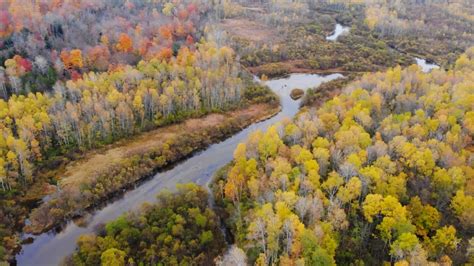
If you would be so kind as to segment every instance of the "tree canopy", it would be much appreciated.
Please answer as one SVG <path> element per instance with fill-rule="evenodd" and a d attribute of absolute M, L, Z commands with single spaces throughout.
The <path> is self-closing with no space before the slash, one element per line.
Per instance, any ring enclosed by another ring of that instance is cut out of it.
<path fill-rule="evenodd" d="M 221 211 L 225 213 L 226 223 L 235 236 L 237 246 L 246 252 L 249 262 L 259 265 L 295 265 L 303 262 L 315 265 L 347 264 L 358 260 L 375 264 L 386 261 L 424 265 L 431 261 L 453 261 L 460 263 L 468 261 L 468 252 L 463 248 L 472 237 L 473 167 L 472 144 L 473 132 L 469 123 L 473 107 L 474 47 L 464 53 L 450 71 L 437 70 L 423 74 L 416 65 L 404 69 L 397 67 L 383 72 L 364 75 L 361 79 L 346 86 L 342 94 L 328 101 L 318 109 L 304 109 L 291 121 L 283 121 L 272 126 L 265 133 L 256 132 L 244 143 L 239 144 L 234 154 L 234 159 L 225 172 L 214 180 L 213 191 Z"/>
<path fill-rule="evenodd" d="M 143 205 L 140 211 L 129 213 L 105 225 L 104 229 L 97 234 L 82 235 L 77 241 L 78 246 L 75 253 L 65 261 L 67 265 L 189 265 L 208 265 L 212 263 L 215 257 L 225 250 L 225 242 L 216 215 L 208 205 L 208 194 L 205 189 L 193 184 L 183 184 L 177 186 L 177 192 L 163 192 L 158 195 L 156 203 Z"/>

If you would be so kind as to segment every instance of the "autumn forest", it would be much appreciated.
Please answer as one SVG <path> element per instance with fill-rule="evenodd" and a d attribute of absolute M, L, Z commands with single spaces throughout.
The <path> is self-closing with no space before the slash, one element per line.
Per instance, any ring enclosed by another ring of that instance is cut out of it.
<path fill-rule="evenodd" d="M 469 0 L 258 0 L 0 0 L 0 265 L 209 265 L 232 266 L 257 265 L 474 265 L 474 3 Z"/>

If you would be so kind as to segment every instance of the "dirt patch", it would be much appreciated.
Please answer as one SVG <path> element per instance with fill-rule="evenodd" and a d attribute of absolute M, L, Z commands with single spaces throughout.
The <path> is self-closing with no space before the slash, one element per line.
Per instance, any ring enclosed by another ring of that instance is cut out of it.
<path fill-rule="evenodd" d="M 234 36 L 251 41 L 258 42 L 264 42 L 271 41 L 275 42 L 279 40 L 279 38 L 277 30 L 255 22 L 247 19 L 224 19 L 221 26 L 225 31 Z"/>

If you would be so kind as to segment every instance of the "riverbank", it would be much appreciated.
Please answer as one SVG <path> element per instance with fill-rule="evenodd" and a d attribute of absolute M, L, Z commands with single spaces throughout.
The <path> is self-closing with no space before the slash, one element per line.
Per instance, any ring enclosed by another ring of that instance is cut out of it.
<path fill-rule="evenodd" d="M 264 75 L 270 78 L 275 78 L 287 75 L 291 73 L 311 74 L 326 75 L 338 73 L 346 75 L 347 74 L 362 74 L 368 72 L 362 71 L 355 71 L 345 70 L 341 67 L 337 68 L 325 69 L 313 69 L 307 66 L 305 60 L 290 60 L 284 61 L 264 64 L 256 66 L 246 67 L 247 70 L 253 74 L 260 77 Z"/>
<path fill-rule="evenodd" d="M 323 84 L 315 88 L 309 89 L 306 92 L 301 102 L 301 107 L 305 107 L 314 108 L 318 107 L 327 101 L 339 95 L 344 87 L 351 82 L 355 80 L 363 75 L 362 73 L 353 73 L 342 78 L 336 79 Z"/>
<path fill-rule="evenodd" d="M 215 199 L 215 211 L 223 221 L 230 239 L 229 246 L 238 247 L 250 266 L 259 263 L 291 265 L 295 261 L 303 261 L 309 264 L 346 265 L 358 260 L 374 265 L 405 263 L 411 255 L 395 256 L 393 251 L 405 240 L 403 235 L 408 233 L 417 247 L 418 259 L 422 265 L 435 264 L 463 265 L 472 261 L 469 251 L 473 225 L 472 215 L 473 207 L 470 150 L 473 130 L 468 121 L 473 109 L 470 90 L 473 79 L 474 51 L 472 47 L 456 64 L 455 71 L 436 70 L 424 73 L 414 65 L 404 69 L 397 67 L 383 72 L 368 74 L 349 84 L 344 84 L 348 79 L 337 79 L 318 87 L 315 92 L 329 88 L 342 88 L 342 96 L 325 102 L 318 108 L 304 109 L 290 121 L 284 121 L 265 132 L 253 135 L 235 148 L 233 161 L 217 171 L 210 187 Z M 377 204 L 395 210 L 393 220 L 411 232 L 387 237 L 381 227 L 391 216 L 387 215 L 381 223 L 370 215 L 381 213 L 378 209 L 367 216 L 367 211 Z M 451 114 L 452 126 L 458 133 L 451 141 L 452 130 L 439 127 L 429 129 L 432 122 L 443 124 L 446 114 Z M 421 230 L 416 230 L 420 215 L 429 209 L 435 221 Z M 439 133 L 438 142 L 433 144 L 431 133 L 417 134 L 412 132 L 419 129 Z M 381 176 L 386 178 L 384 185 L 371 185 L 364 188 L 362 182 L 377 183 Z M 435 112 L 424 114 L 427 105 L 439 107 Z M 453 169 L 459 172 L 459 181 L 453 181 Z M 412 166 L 420 161 L 429 162 L 421 168 Z M 445 174 L 447 182 L 439 181 L 440 172 Z M 375 169 L 379 171 L 371 178 L 368 173 Z M 416 152 L 424 153 L 424 159 L 417 158 Z M 456 158 L 457 162 L 448 162 L 444 158 Z M 400 186 L 388 193 L 386 188 L 394 189 L 398 181 Z M 302 249 L 292 253 L 294 246 Z M 383 156 L 375 155 L 376 148 Z M 441 243 L 438 238 L 450 239 Z M 411 85 L 416 85 L 416 96 Z M 318 106 L 316 100 L 309 106 Z M 363 240 L 353 239 L 362 235 Z M 267 149 L 270 142 L 273 149 Z M 409 98 L 410 104 L 404 105 Z"/>
<path fill-rule="evenodd" d="M 72 218 L 84 215 L 90 209 L 134 184 L 141 179 L 177 162 L 208 146 L 213 143 L 220 141 L 231 135 L 256 122 L 268 119 L 280 111 L 280 107 L 276 104 L 259 103 L 239 110 L 216 114 L 210 114 L 200 118 L 190 119 L 182 123 L 164 127 L 142 134 L 133 140 L 111 149 L 100 153 L 96 152 L 91 153 L 79 161 L 70 164 L 67 168 L 66 173 L 59 183 L 60 190 L 52 195 L 50 199 L 33 211 L 30 217 L 30 224 L 24 227 L 25 232 L 37 234 L 44 232 Z"/>
<path fill-rule="evenodd" d="M 193 182 L 199 185 L 206 185 L 217 170 L 232 160 L 234 148 L 256 130 L 265 130 L 271 125 L 285 118 L 291 118 L 298 112 L 301 100 L 293 101 L 289 95 L 293 88 L 308 89 L 343 76 L 337 74 L 325 76 L 301 74 L 295 74 L 281 79 L 264 81 L 262 83 L 271 90 L 280 98 L 281 112 L 269 119 L 251 125 L 221 142 L 211 145 L 201 152 L 194 153 L 178 163 L 172 165 L 148 178 L 141 179 L 133 184 L 129 190 L 114 197 L 109 200 L 103 202 L 92 211 L 85 212 L 83 218 L 66 223 L 55 231 L 50 231 L 34 237 L 33 243 L 23 245 L 21 253 L 16 256 L 16 262 L 20 265 L 57 265 L 65 255 L 72 253 L 76 247 L 77 238 L 81 235 L 93 233 L 110 221 L 116 219 L 125 212 L 135 210 L 146 202 L 154 202 L 156 195 L 163 190 L 173 190 L 177 184 Z M 244 98 L 260 102 L 268 102 L 269 94 L 256 87 L 246 90 Z"/>

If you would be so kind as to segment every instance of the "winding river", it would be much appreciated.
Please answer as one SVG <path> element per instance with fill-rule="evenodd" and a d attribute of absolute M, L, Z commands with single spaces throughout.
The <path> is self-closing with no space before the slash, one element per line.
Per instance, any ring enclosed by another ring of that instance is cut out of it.
<path fill-rule="evenodd" d="M 92 213 L 87 218 L 87 224 L 79 226 L 72 221 L 67 224 L 61 232 L 48 232 L 35 237 L 33 243 L 24 245 L 21 252 L 16 258 L 18 265 L 44 266 L 58 265 L 63 258 L 74 251 L 77 237 L 83 234 L 92 232 L 98 226 L 116 218 L 125 212 L 136 209 L 143 203 L 153 201 L 158 192 L 166 188 L 173 189 L 177 183 L 195 182 L 200 185 L 208 184 L 216 170 L 231 161 L 234 150 L 238 143 L 245 141 L 251 131 L 264 130 L 270 125 L 286 117 L 293 117 L 299 110 L 299 101 L 292 100 L 289 95 L 292 89 L 297 88 L 305 89 L 317 86 L 322 83 L 342 77 L 342 74 L 333 74 L 326 76 L 322 76 L 314 74 L 293 74 L 285 78 L 271 80 L 262 82 L 271 88 L 281 98 L 282 111 L 271 119 L 253 124 L 235 135 L 219 143 L 212 145 L 207 149 L 180 163 L 172 169 L 157 173 L 154 177 L 142 183 L 133 189 L 127 192 L 120 198 L 110 203 L 103 208 Z"/>
<path fill-rule="evenodd" d="M 350 31 L 350 27 L 342 26 L 341 24 L 337 23 L 334 30 L 332 34 L 326 37 L 326 40 L 331 41 L 336 41 L 337 39 L 340 35 L 348 33 Z M 433 63 L 428 63 L 426 59 L 415 57 L 416 64 L 420 67 L 423 72 L 427 73 L 434 69 L 438 69 L 441 67 L 440 66 Z"/>

